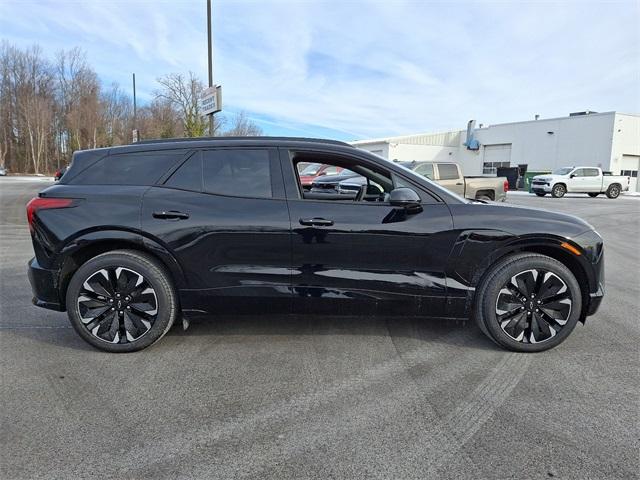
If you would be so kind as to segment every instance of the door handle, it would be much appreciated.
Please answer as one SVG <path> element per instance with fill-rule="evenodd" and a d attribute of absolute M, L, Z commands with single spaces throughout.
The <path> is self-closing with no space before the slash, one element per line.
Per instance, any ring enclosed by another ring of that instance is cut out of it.
<path fill-rule="evenodd" d="M 306 226 L 331 226 L 335 223 L 331 220 L 323 219 L 324 218 L 320 218 L 302 219 L 302 217 L 299 221 L 300 224 Z"/>
<path fill-rule="evenodd" d="M 189 219 L 189 214 L 187 213 L 176 211 L 157 211 L 152 214 L 154 218 L 163 219 Z"/>

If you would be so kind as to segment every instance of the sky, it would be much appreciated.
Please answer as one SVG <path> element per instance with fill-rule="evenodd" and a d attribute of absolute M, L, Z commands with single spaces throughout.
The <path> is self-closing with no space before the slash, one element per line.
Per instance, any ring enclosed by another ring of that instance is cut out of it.
<path fill-rule="evenodd" d="M 269 1 L 213 0 L 214 83 L 222 85 L 224 113 L 244 112 L 269 135 L 307 136 L 351 140 L 466 128 L 467 120 L 474 119 L 485 125 L 531 119 L 538 113 L 543 119 L 586 110 L 640 113 L 640 1 L 404 1 Z M 136 73 L 137 97 L 142 104 L 151 100 L 158 85 L 156 79 L 166 74 L 193 72 L 207 82 L 206 0 L 48 1 L 0 0 L 0 38 L 22 47 L 37 43 L 51 59 L 57 50 L 81 47 L 105 86 L 115 82 L 130 91 L 132 71 Z"/>

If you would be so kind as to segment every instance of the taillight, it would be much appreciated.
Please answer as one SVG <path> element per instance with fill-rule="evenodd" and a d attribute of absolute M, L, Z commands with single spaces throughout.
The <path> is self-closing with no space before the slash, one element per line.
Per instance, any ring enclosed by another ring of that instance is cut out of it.
<path fill-rule="evenodd" d="M 509 184 L 508 180 L 505 180 L 503 185 L 504 191 L 505 193 L 509 191 Z"/>
<path fill-rule="evenodd" d="M 63 198 L 48 198 L 36 197 L 31 199 L 26 206 L 28 223 L 31 231 L 33 231 L 33 222 L 35 213 L 40 210 L 49 209 L 66 208 L 72 206 L 73 202 L 73 199 Z"/>

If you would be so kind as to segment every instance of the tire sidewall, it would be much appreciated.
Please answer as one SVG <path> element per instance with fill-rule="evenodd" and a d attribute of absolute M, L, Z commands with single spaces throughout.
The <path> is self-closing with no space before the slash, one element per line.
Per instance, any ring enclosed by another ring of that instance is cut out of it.
<path fill-rule="evenodd" d="M 169 282 L 167 274 L 149 259 L 143 256 L 129 253 L 114 253 L 100 255 L 86 262 L 74 274 L 68 286 L 66 294 L 66 303 L 68 316 L 73 327 L 83 339 L 98 349 L 116 353 L 123 352 L 131 352 L 143 349 L 158 341 L 170 328 L 175 318 L 176 302 L 175 294 Z M 111 267 L 124 267 L 135 271 L 142 275 L 150 284 L 155 291 L 158 304 L 158 312 L 157 317 L 150 330 L 137 340 L 121 344 L 114 344 L 98 339 L 86 329 L 82 322 L 77 303 L 78 295 L 83 284 L 89 277 L 101 269 Z"/>
<path fill-rule="evenodd" d="M 555 198 L 562 198 L 566 193 L 566 188 L 562 184 L 554 185 L 554 186 L 552 190 L 552 196 Z"/>
<path fill-rule="evenodd" d="M 561 343 L 569 336 L 579 320 L 582 307 L 582 296 L 580 287 L 576 279 L 569 269 L 559 262 L 549 257 L 538 255 L 531 255 L 515 260 L 501 268 L 496 269 L 487 279 L 487 284 L 484 289 L 480 308 L 483 321 L 492 338 L 501 345 L 513 351 L 528 352 L 534 352 L 543 351 L 554 347 Z M 501 289 L 510 279 L 514 274 L 534 268 L 544 269 L 558 275 L 565 283 L 571 293 L 573 302 L 570 316 L 564 327 L 551 339 L 535 344 L 522 343 L 515 340 L 503 331 L 496 318 L 495 307 L 498 294 Z"/>
<path fill-rule="evenodd" d="M 618 198 L 621 192 L 621 189 L 617 186 L 613 185 L 608 188 L 608 189 L 606 193 L 607 197 L 613 199 Z"/>

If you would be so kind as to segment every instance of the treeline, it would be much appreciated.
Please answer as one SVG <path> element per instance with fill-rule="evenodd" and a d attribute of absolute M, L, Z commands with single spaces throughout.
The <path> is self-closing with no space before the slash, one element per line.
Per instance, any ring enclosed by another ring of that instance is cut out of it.
<path fill-rule="evenodd" d="M 22 49 L 3 41 L 0 45 L 0 163 L 13 173 L 50 173 L 68 162 L 75 150 L 126 144 L 131 143 L 133 127 L 137 128 L 141 139 L 167 138 L 188 136 L 192 137 L 208 135 L 208 120 L 200 114 L 199 96 L 204 84 L 194 75 L 169 74 L 159 79 L 155 98 L 148 104 L 137 108 L 135 123 L 132 98 L 117 84 L 104 86 L 86 59 L 84 52 L 78 48 L 57 52 L 53 59 L 46 58 L 38 45 Z M 259 135 L 262 131 L 243 113 L 232 116 L 215 116 L 214 135 Z"/>

